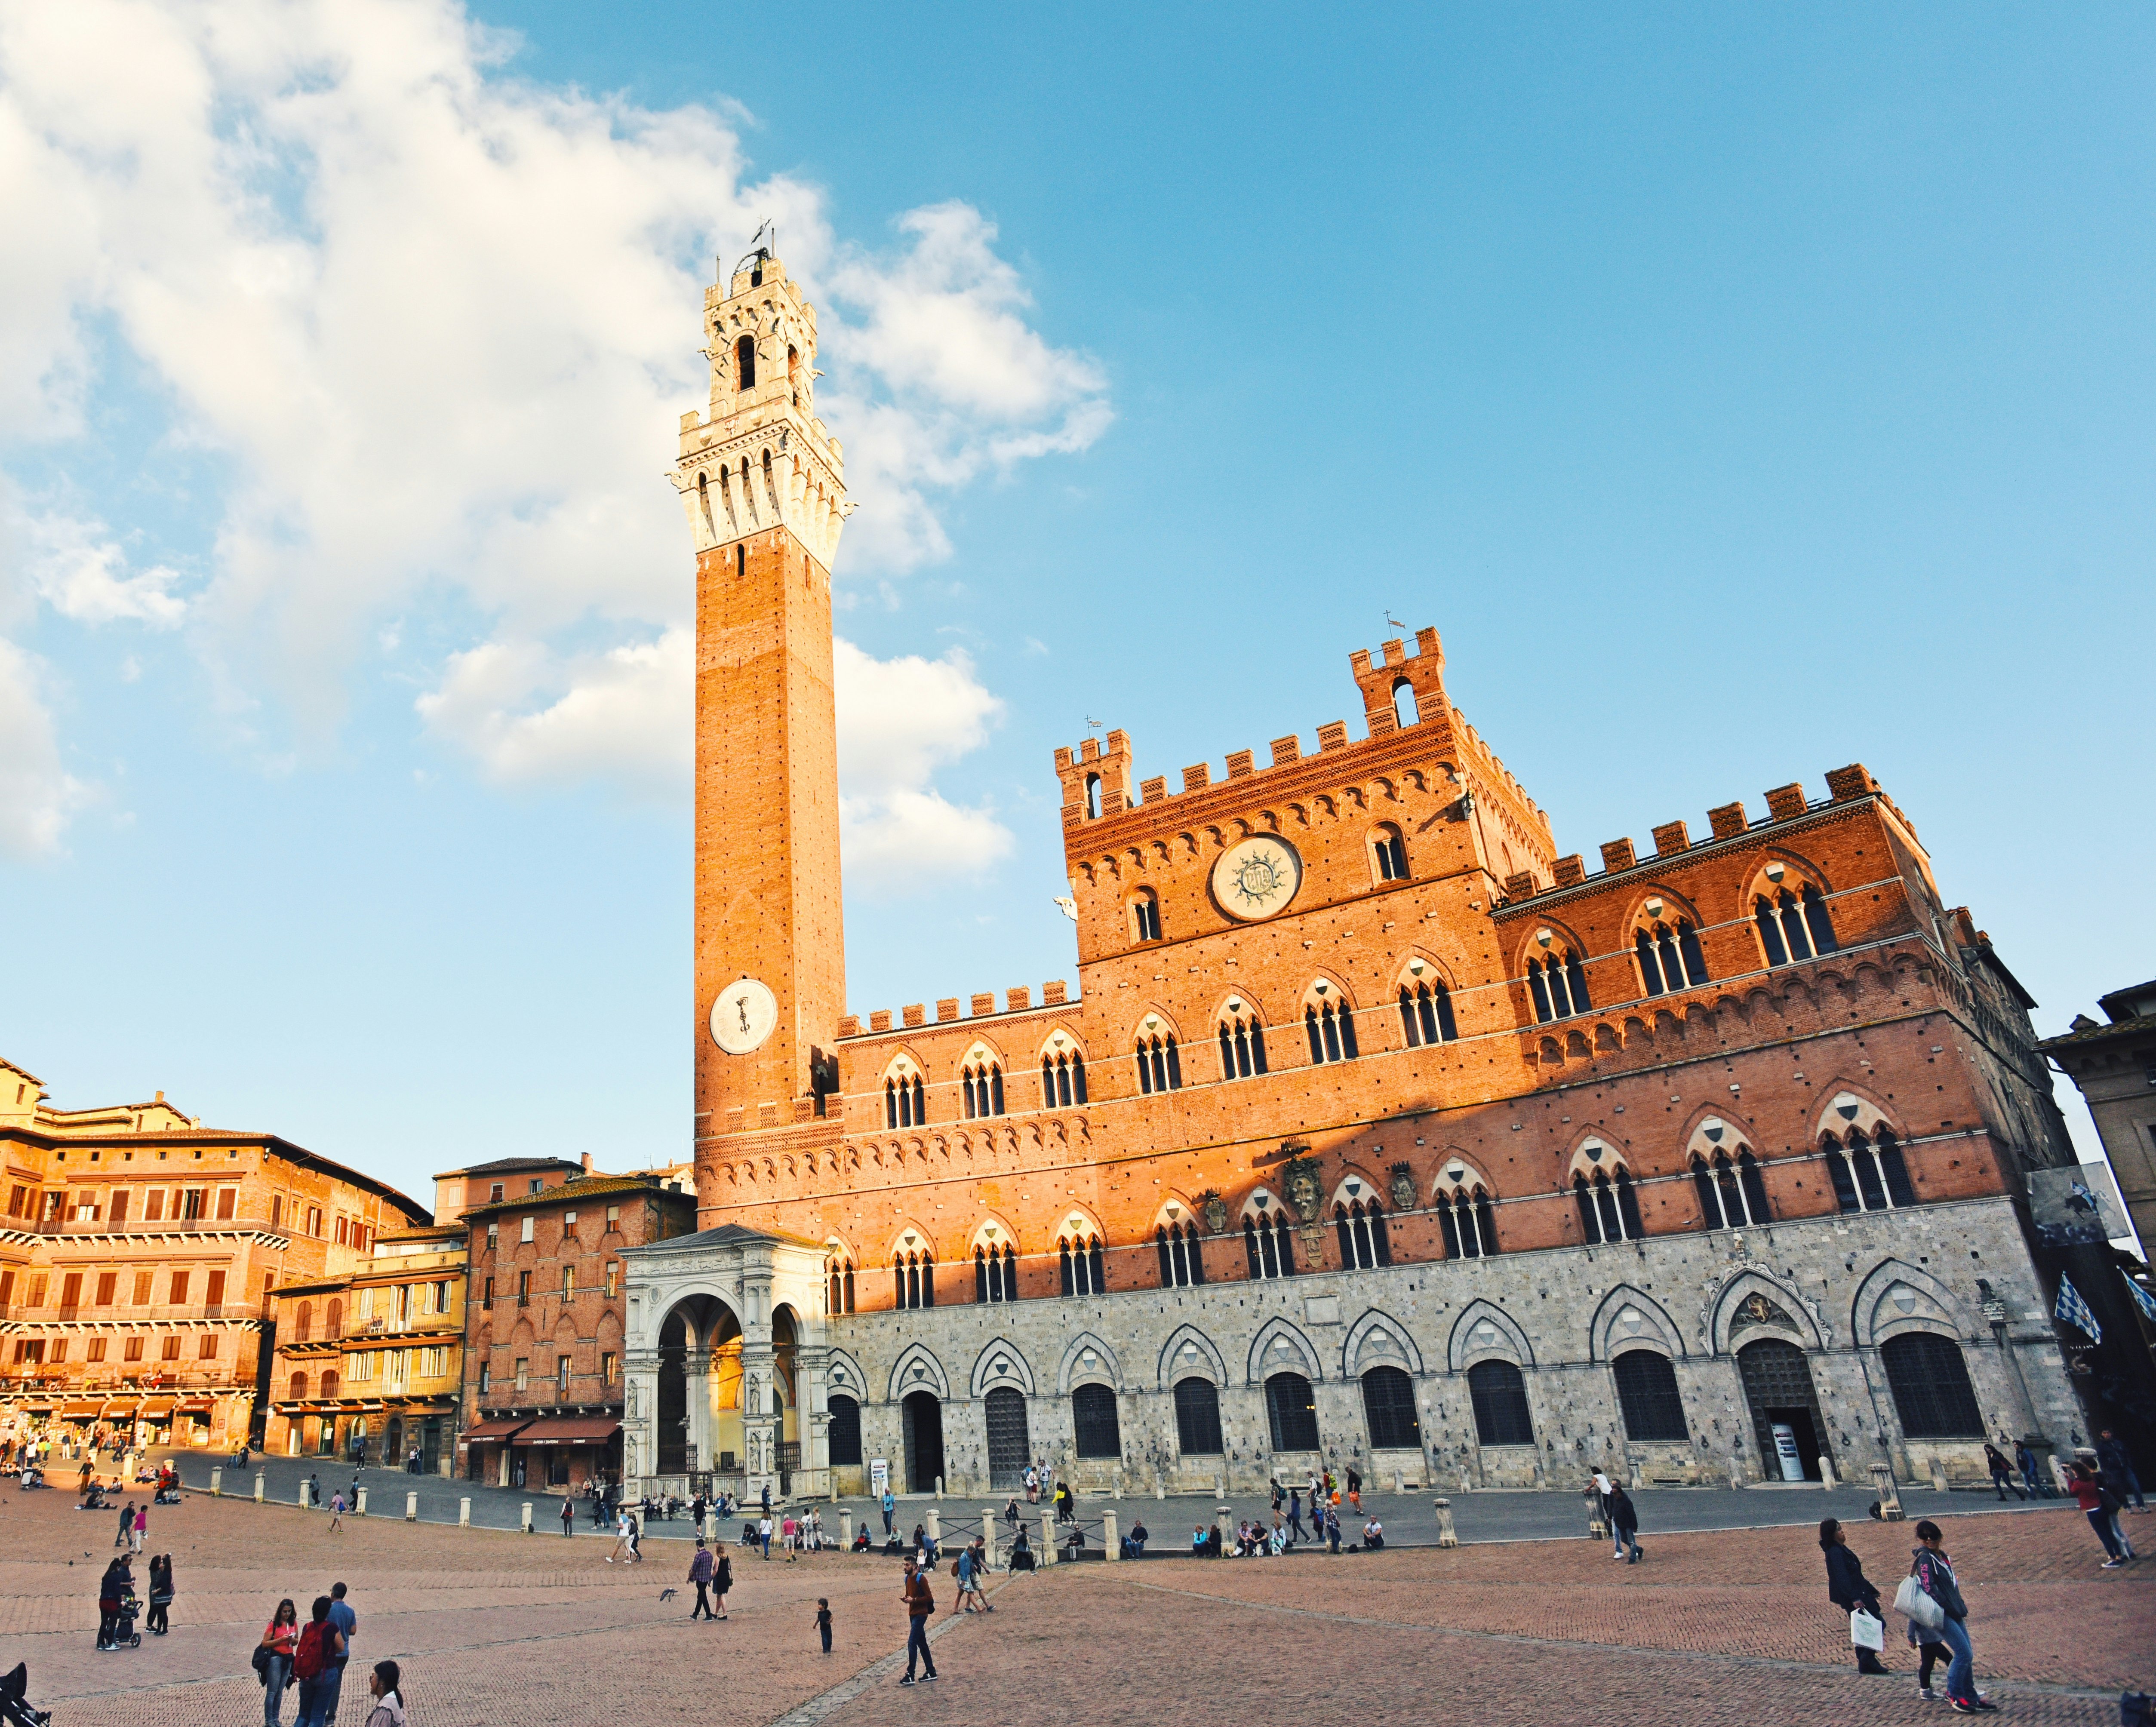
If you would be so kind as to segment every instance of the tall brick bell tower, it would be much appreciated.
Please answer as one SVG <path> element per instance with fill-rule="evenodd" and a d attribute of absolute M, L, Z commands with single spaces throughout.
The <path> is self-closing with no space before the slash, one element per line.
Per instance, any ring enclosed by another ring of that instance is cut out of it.
<path fill-rule="evenodd" d="M 846 515 L 841 447 L 813 412 L 817 317 L 777 258 L 761 248 L 705 295 L 704 324 L 711 373 L 709 417 L 682 416 L 679 464 L 670 475 L 686 510 L 697 555 L 694 935 L 695 1146 L 701 1164 L 719 1137 L 815 1116 L 838 1084 L 833 1048 L 844 993 L 829 570 Z"/>

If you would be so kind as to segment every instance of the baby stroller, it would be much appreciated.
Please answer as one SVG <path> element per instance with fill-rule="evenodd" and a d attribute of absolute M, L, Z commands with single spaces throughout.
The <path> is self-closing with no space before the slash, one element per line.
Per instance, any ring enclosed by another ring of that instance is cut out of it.
<path fill-rule="evenodd" d="M 141 1609 L 140 1600 L 131 1584 L 121 1591 L 117 1611 L 114 1616 L 111 1640 L 97 1646 L 102 1653 L 140 1648 L 142 1641 L 141 1635 L 134 1627 Z"/>
<path fill-rule="evenodd" d="M 11 1727 L 46 1727 L 51 1719 L 50 1712 L 35 1709 L 27 1703 L 27 1663 L 18 1663 L 17 1668 L 0 1679 L 0 1719 Z"/>

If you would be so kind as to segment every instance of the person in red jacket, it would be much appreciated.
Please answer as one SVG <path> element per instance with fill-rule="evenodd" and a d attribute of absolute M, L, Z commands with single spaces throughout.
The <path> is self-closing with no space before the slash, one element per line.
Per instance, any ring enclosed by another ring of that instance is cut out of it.
<path fill-rule="evenodd" d="M 2117 1569 L 2127 1562 L 2113 1530 L 2107 1495 L 2097 1476 L 2085 1465 L 2076 1463 L 2069 1473 L 2069 1489 L 2097 1535 L 2107 1556 L 2101 1568 Z"/>

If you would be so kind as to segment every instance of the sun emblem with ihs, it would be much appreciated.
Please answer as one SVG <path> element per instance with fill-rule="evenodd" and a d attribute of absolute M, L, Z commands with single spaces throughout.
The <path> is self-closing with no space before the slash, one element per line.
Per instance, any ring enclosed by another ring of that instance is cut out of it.
<path fill-rule="evenodd" d="M 1215 899 L 1229 915 L 1242 920 L 1255 920 L 1271 916 L 1287 906 L 1300 886 L 1301 863 L 1292 847 L 1276 837 L 1260 836 L 1242 841 L 1223 853 L 1212 874 Z"/>

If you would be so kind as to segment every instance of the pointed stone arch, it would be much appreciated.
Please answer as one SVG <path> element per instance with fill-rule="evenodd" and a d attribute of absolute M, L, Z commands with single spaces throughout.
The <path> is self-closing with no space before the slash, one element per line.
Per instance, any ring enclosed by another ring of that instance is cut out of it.
<path fill-rule="evenodd" d="M 1270 1371 L 1299 1371 L 1315 1383 L 1324 1379 L 1320 1354 L 1305 1333 L 1288 1320 L 1276 1315 L 1265 1322 L 1253 1340 L 1246 1362 L 1247 1384 L 1260 1387 Z"/>
<path fill-rule="evenodd" d="M 851 1351 L 833 1345 L 827 1355 L 824 1376 L 828 1394 L 851 1396 L 858 1402 L 867 1402 L 870 1394 L 870 1382 L 858 1359 Z"/>
<path fill-rule="evenodd" d="M 1828 1347 L 1830 1330 L 1820 1323 L 1815 1305 L 1797 1287 L 1755 1266 L 1744 1268 L 1729 1277 L 1707 1307 L 1706 1342 L 1711 1354 L 1733 1355 L 1737 1348 L 1762 1338 L 1781 1338 L 1810 1354 Z"/>
<path fill-rule="evenodd" d="M 1589 1324 L 1589 1358 L 1606 1363 L 1617 1350 L 1635 1346 L 1656 1347 L 1674 1358 L 1686 1358 L 1689 1354 L 1679 1327 L 1660 1303 L 1633 1284 L 1620 1284 L 1603 1297 Z"/>
<path fill-rule="evenodd" d="M 1503 1309 L 1486 1299 L 1471 1301 L 1456 1319 L 1447 1340 L 1448 1371 L 1459 1374 L 1478 1361 L 1487 1359 L 1507 1360 L 1523 1368 L 1536 1366 L 1535 1354 L 1523 1329 Z"/>
<path fill-rule="evenodd" d="M 1034 1376 L 1024 1352 L 1006 1339 L 998 1339 L 983 1348 L 975 1361 L 970 1379 L 970 1396 L 977 1401 L 985 1397 L 990 1390 L 1009 1387 L 1031 1396 L 1037 1391 Z"/>
<path fill-rule="evenodd" d="M 1860 1131 L 1868 1139 L 1876 1138 L 1878 1128 L 1883 1125 L 1898 1141 L 1906 1139 L 1904 1130 L 1893 1115 L 1883 1109 L 1883 1100 L 1862 1084 L 1852 1083 L 1838 1076 L 1830 1084 L 1815 1116 L 1810 1144 L 1816 1148 L 1823 1138 L 1830 1136 L 1838 1143 L 1845 1143 L 1851 1131 Z"/>
<path fill-rule="evenodd" d="M 1119 1361 L 1113 1350 L 1096 1334 L 1089 1330 L 1075 1338 L 1066 1349 L 1058 1369 L 1057 1385 L 1059 1394 L 1067 1396 L 1076 1386 L 1090 1383 L 1104 1383 L 1119 1393 L 1124 1389 Z"/>
<path fill-rule="evenodd" d="M 950 1396 L 949 1380 L 940 1361 L 932 1351 L 916 1341 L 908 1345 L 899 1356 L 890 1376 L 887 1401 L 896 1405 L 911 1391 L 926 1390 L 947 1401 Z"/>
<path fill-rule="evenodd" d="M 1399 1366 L 1413 1376 L 1424 1372 L 1423 1356 L 1408 1327 L 1396 1317 L 1375 1307 L 1367 1309 L 1350 1328 L 1342 1347 L 1341 1370 L 1343 1379 L 1356 1380 L 1370 1369 L 1381 1366 Z"/>
<path fill-rule="evenodd" d="M 1168 1392 L 1178 1380 L 1196 1376 L 1209 1378 L 1217 1387 L 1226 1389 L 1229 1382 L 1224 1359 L 1210 1338 L 1195 1326 L 1187 1323 L 1176 1327 L 1160 1351 L 1157 1371 L 1158 1390 Z"/>
<path fill-rule="evenodd" d="M 1860 1347 L 1873 1347 L 1903 1330 L 1928 1330 L 1961 1340 L 1975 1338 L 1979 1334 L 1966 1305 L 1943 1281 L 1902 1259 L 1890 1257 L 1879 1262 L 1861 1279 L 1851 1303 L 1851 1336 Z M 1897 1288 L 1905 1289 L 1913 1299 L 1905 1307 L 1896 1294 Z"/>

